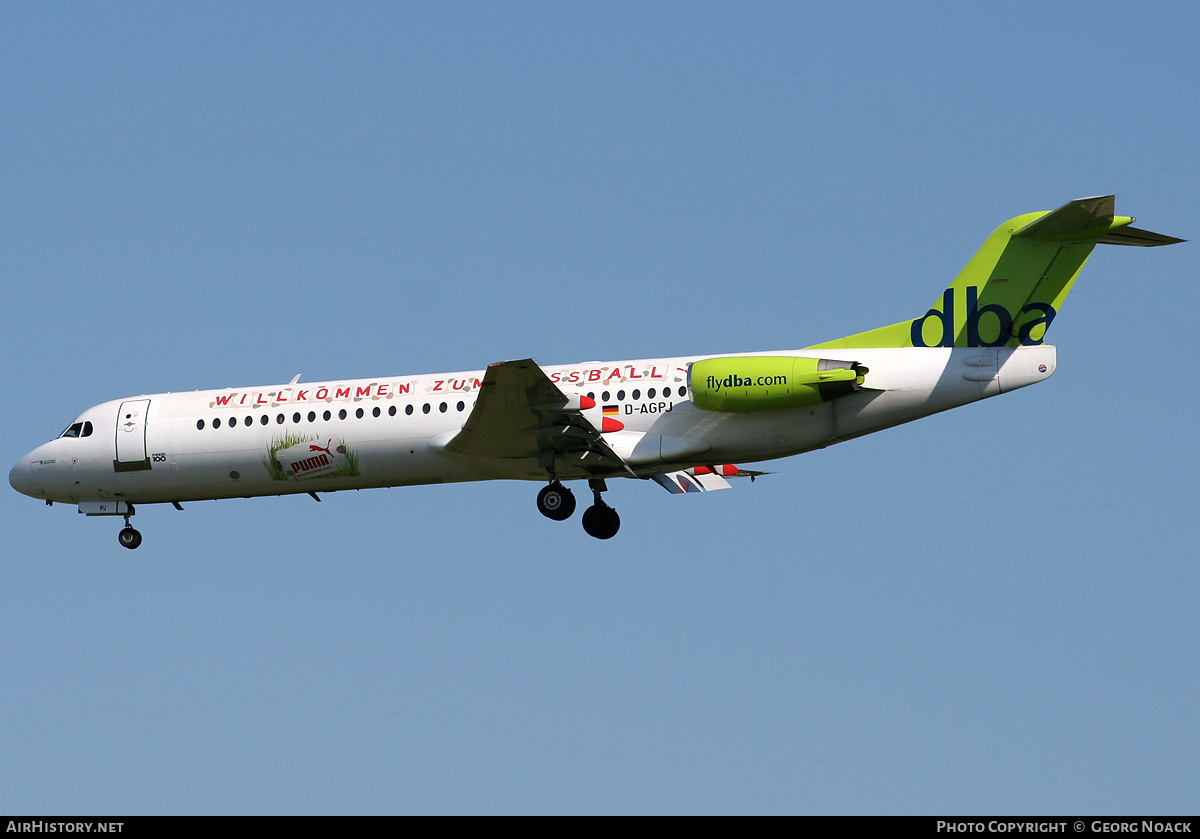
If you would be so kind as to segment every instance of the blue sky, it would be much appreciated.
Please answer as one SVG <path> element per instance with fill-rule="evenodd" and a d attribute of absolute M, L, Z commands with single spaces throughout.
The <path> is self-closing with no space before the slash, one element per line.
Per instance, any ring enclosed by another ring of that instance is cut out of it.
<path fill-rule="evenodd" d="M 1200 769 L 1194 416 L 1195 244 L 1160 249 L 1098 248 L 1051 333 L 1060 368 L 1047 384 L 771 466 L 776 475 L 714 495 L 674 497 L 651 485 L 615 482 L 608 499 L 622 512 L 622 533 L 606 544 L 536 514 L 533 484 L 493 483 L 236 501 L 140 510 L 141 549 L 120 549 L 116 524 L 6 492 L 0 510 L 8 545 L 0 572 L 0 811 L 61 813 L 1191 813 Z M 467 369 L 529 354 L 546 363 L 799 347 L 923 313 L 998 222 L 1109 191 L 1145 228 L 1196 239 L 1197 13 L 1186 3 L 1080 6 L 1033 4 L 391 4 L 25 5 L 5 8 L 0 34 L 0 262 L 6 299 L 4 452 L 10 464 L 98 402 L 139 393 Z"/>

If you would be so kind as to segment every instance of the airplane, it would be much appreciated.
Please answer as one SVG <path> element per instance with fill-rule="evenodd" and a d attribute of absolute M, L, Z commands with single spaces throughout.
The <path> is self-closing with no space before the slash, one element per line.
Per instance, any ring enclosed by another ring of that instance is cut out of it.
<path fill-rule="evenodd" d="M 1056 349 L 1044 337 L 1095 244 L 1159 246 L 1185 241 L 1132 227 L 1133 217 L 1117 216 L 1112 195 L 1073 200 L 1054 211 L 1022 214 L 1000 225 L 929 309 L 915 318 L 796 350 L 540 365 L 530 358 L 493 363 L 486 370 L 305 383 L 297 376 L 285 384 L 125 397 L 87 409 L 58 436 L 20 459 L 8 476 L 13 489 L 47 503 L 73 504 L 84 515 L 123 517 L 118 543 L 137 549 L 143 537 L 129 522 L 139 505 L 228 498 L 319 493 L 343 490 L 502 479 L 545 482 L 535 498 L 538 511 L 553 521 L 567 520 L 577 505 L 567 482 L 587 480 L 594 501 L 581 517 L 585 532 L 601 540 L 616 535 L 621 517 L 602 499 L 610 478 L 650 479 L 675 495 L 728 489 L 730 479 L 768 474 L 739 466 L 808 452 L 1037 383 L 1055 373 Z"/>

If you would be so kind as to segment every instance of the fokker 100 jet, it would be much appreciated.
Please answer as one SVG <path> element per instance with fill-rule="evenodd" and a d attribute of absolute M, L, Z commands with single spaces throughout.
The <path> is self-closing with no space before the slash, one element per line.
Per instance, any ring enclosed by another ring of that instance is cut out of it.
<path fill-rule="evenodd" d="M 678 494 L 726 489 L 731 478 L 764 474 L 737 466 L 803 453 L 1043 381 L 1056 370 L 1056 351 L 1044 337 L 1095 244 L 1158 246 L 1184 241 L 1132 227 L 1133 218 L 1114 215 L 1113 195 L 1075 200 L 1055 210 L 1017 216 L 998 227 L 930 309 L 915 318 L 802 349 L 541 366 L 529 358 L 499 362 L 479 371 L 306 383 L 300 381 L 235 389 L 131 396 L 88 408 L 58 436 L 21 459 L 9 473 L 12 487 L 33 498 L 76 505 L 86 515 L 123 517 L 120 545 L 136 549 L 143 538 L 129 523 L 139 505 L 256 496 L 329 492 L 342 490 L 498 479 L 541 481 L 536 508 L 552 521 L 569 519 L 577 505 L 566 482 L 586 480 L 595 500 L 581 518 L 586 533 L 603 540 L 619 529 L 618 513 L 602 499 L 610 478 L 643 479 Z"/>

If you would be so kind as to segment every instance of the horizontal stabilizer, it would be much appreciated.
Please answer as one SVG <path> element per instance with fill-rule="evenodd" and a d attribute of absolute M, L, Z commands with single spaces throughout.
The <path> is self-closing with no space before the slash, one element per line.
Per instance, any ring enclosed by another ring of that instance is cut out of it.
<path fill-rule="evenodd" d="M 1045 214 L 1013 233 L 1014 238 L 1030 238 L 1046 240 L 1060 239 L 1097 231 L 1097 235 L 1110 229 L 1113 223 L 1118 220 L 1127 225 L 1133 220 L 1127 217 L 1115 218 L 1115 195 L 1074 199 L 1055 210 Z"/>
<path fill-rule="evenodd" d="M 1184 240 L 1130 227 L 1133 217 L 1115 216 L 1115 196 L 1109 195 L 1074 200 L 1051 212 L 1045 214 L 1013 233 L 1014 238 L 1032 239 L 1051 242 L 1082 242 L 1093 241 L 1104 244 L 1143 246 L 1158 246 L 1179 243 Z"/>
<path fill-rule="evenodd" d="M 1102 244 L 1151 247 L 1181 243 L 1188 240 L 1173 237 L 1127 226 L 1118 230 L 1113 231 L 1096 240 Z"/>

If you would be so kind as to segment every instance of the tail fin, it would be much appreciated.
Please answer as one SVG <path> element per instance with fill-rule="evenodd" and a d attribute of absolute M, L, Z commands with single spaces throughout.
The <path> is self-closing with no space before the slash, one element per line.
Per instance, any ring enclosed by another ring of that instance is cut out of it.
<path fill-rule="evenodd" d="M 1078 199 L 1053 211 L 1027 214 L 1011 219 L 997 228 L 928 312 L 917 318 L 817 345 L 813 349 L 887 347 L 996 347 L 1040 344 L 1096 243 L 1155 247 L 1185 241 L 1129 226 L 1134 218 L 1114 215 L 1115 199 L 1112 195 Z"/>

